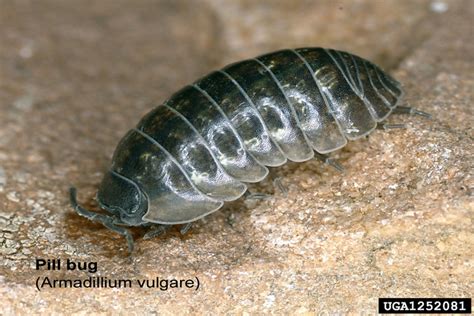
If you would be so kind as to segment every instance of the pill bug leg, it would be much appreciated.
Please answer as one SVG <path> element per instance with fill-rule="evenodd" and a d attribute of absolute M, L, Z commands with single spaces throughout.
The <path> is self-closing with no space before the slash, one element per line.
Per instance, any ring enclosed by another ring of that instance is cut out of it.
<path fill-rule="evenodd" d="M 146 232 L 144 236 L 143 237 L 145 240 L 154 238 L 161 235 L 166 232 L 166 230 L 172 225 L 152 225 L 151 227 L 150 225 L 150 230 Z"/>
<path fill-rule="evenodd" d="M 331 158 L 328 155 L 322 154 L 315 152 L 315 158 L 316 158 L 334 168 L 338 171 L 340 172 L 344 172 L 345 170 L 345 169 L 338 161 Z"/>
<path fill-rule="evenodd" d="M 183 225 L 180 230 L 180 234 L 183 235 L 184 235 L 189 231 L 192 226 L 193 223 L 188 223 L 184 225 Z"/>
<path fill-rule="evenodd" d="M 417 115 L 430 119 L 432 118 L 431 114 L 428 113 L 409 106 L 399 106 L 394 109 L 392 113 L 394 114 L 413 115 Z M 403 129 L 407 127 L 407 125 L 402 123 L 400 124 L 378 123 L 377 125 L 377 129 L 389 130 L 390 129 Z"/>
<path fill-rule="evenodd" d="M 159 236 L 166 232 L 172 225 L 152 225 L 149 231 L 147 231 L 143 237 L 143 239 L 151 239 Z M 187 223 L 181 227 L 180 232 L 181 235 L 185 235 L 189 230 L 192 226 L 192 223 Z"/>
<path fill-rule="evenodd" d="M 267 200 L 272 198 L 272 195 L 265 193 L 258 193 L 260 192 L 251 193 L 250 191 L 246 191 L 246 192 L 243 197 L 244 197 L 245 200 Z"/>
<path fill-rule="evenodd" d="M 129 253 L 132 253 L 134 248 L 134 242 L 132 234 L 125 228 L 116 225 L 123 223 L 119 219 L 113 216 L 100 214 L 93 212 L 82 207 L 77 203 L 76 194 L 76 190 L 73 186 L 70 189 L 70 199 L 72 206 L 78 214 L 92 221 L 101 223 L 109 229 L 122 235 L 126 238 Z"/>
<path fill-rule="evenodd" d="M 134 246 L 134 241 L 130 231 L 123 227 L 117 226 L 114 218 L 110 217 L 105 221 L 102 221 L 102 224 L 113 231 L 118 233 L 124 236 L 126 239 L 129 253 L 131 254 L 133 252 Z"/>
<path fill-rule="evenodd" d="M 387 130 L 392 129 L 403 129 L 407 128 L 407 125 L 402 123 L 403 124 L 392 124 L 384 123 L 381 123 L 377 124 L 377 129 Z"/>
<path fill-rule="evenodd" d="M 283 184 L 280 177 L 276 177 L 273 181 L 273 185 L 278 189 L 285 199 L 286 198 L 288 197 L 288 188 L 285 186 Z"/>
<path fill-rule="evenodd" d="M 426 118 L 431 119 L 432 117 L 432 115 L 428 113 L 409 106 L 397 106 L 393 111 L 392 113 L 395 114 L 400 114 L 417 115 L 422 116 Z"/>
<path fill-rule="evenodd" d="M 274 188 L 274 192 L 275 194 L 277 190 L 284 198 L 288 198 L 288 188 L 284 186 L 282 182 L 280 177 L 276 177 L 272 174 L 274 173 L 269 173 L 269 174 L 272 179 L 272 183 Z M 253 193 L 247 190 L 243 196 L 245 200 L 268 200 L 272 198 L 274 194 L 270 194 L 258 192 Z"/>

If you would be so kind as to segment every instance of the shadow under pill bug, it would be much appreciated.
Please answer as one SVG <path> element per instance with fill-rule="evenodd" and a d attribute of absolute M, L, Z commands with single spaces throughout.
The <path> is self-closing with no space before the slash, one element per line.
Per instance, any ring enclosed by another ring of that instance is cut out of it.
<path fill-rule="evenodd" d="M 144 237 L 152 237 L 159 234 L 169 225 L 184 224 L 183 232 L 189 228 L 189 224 L 221 208 L 225 202 L 239 199 L 247 190 L 247 184 L 262 181 L 268 174 L 268 167 L 280 166 L 289 161 L 302 162 L 317 157 L 327 159 L 327 154 L 345 146 L 348 140 L 355 140 L 368 134 L 393 112 L 427 114 L 407 107 L 399 106 L 403 93 L 400 83 L 374 64 L 357 56 L 337 50 L 318 48 L 302 48 L 282 50 L 232 64 L 211 73 L 177 92 L 142 118 L 140 122 L 125 135 L 116 148 L 111 165 L 98 190 L 97 199 L 100 206 L 108 215 L 92 212 L 78 205 L 74 187 L 70 191 L 71 202 L 78 214 L 100 223 L 126 237 L 130 252 L 133 248 L 133 238 L 126 226 L 148 226 L 153 228 Z"/>

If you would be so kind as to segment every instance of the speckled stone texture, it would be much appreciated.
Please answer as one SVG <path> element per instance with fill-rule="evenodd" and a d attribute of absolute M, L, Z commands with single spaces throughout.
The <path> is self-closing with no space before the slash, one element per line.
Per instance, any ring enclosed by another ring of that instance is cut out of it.
<path fill-rule="evenodd" d="M 2 314 L 100 314 L 125 313 L 172 315 L 181 314 L 291 314 L 376 313 L 377 297 L 466 297 L 474 294 L 474 248 L 472 183 L 473 153 L 474 40 L 473 33 L 474 2 L 470 1 L 127 1 L 2 1 L 0 5 L 0 247 L 0 310 Z M 197 223 L 185 237 L 175 228 L 163 237 L 143 241 L 144 230 L 135 229 L 136 253 L 128 257 L 124 238 L 73 213 L 66 192 L 71 184 L 78 186 L 80 202 L 95 208 L 94 194 L 119 139 L 143 114 L 185 84 L 224 64 L 282 47 L 322 46 L 348 50 L 381 64 L 405 85 L 408 103 L 433 115 L 432 121 L 421 117 L 391 116 L 387 122 L 408 124 L 405 130 L 375 131 L 367 138 L 353 142 L 334 155 L 347 170 L 342 174 L 315 160 L 305 163 L 291 163 L 272 171 L 272 178 L 279 178 L 289 192 L 286 198 L 269 179 L 251 190 L 273 194 L 271 199 L 263 201 L 238 201 Z M 99 275 L 111 279 L 200 278 L 200 289 L 50 289 L 36 290 L 35 279 L 44 277 L 73 279 Z M 35 258 L 98 262 L 98 273 L 34 270 Z"/>

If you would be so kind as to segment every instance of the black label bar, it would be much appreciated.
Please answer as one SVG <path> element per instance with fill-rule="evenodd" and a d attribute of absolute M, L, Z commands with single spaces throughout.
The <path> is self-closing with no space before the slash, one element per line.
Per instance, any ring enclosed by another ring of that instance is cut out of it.
<path fill-rule="evenodd" d="M 391 313 L 395 314 L 410 313 L 416 313 L 423 314 L 421 313 L 441 314 L 450 313 L 467 314 L 471 313 L 472 298 L 379 298 L 378 311 L 380 314 Z"/>

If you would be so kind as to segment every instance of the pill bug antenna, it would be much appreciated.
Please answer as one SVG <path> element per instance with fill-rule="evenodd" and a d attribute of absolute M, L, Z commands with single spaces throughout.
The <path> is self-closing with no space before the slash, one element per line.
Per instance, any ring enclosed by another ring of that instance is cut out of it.
<path fill-rule="evenodd" d="M 133 237 L 130 232 L 126 229 L 116 225 L 120 224 L 120 220 L 112 216 L 108 215 L 99 214 L 89 210 L 79 205 L 77 201 L 76 195 L 77 191 L 75 187 L 71 187 L 69 191 L 70 195 L 70 201 L 72 206 L 77 213 L 82 216 L 92 221 L 101 223 L 102 224 L 111 230 L 120 234 L 124 236 L 126 239 L 129 253 L 132 253 L 134 248 L 134 242 Z"/>

